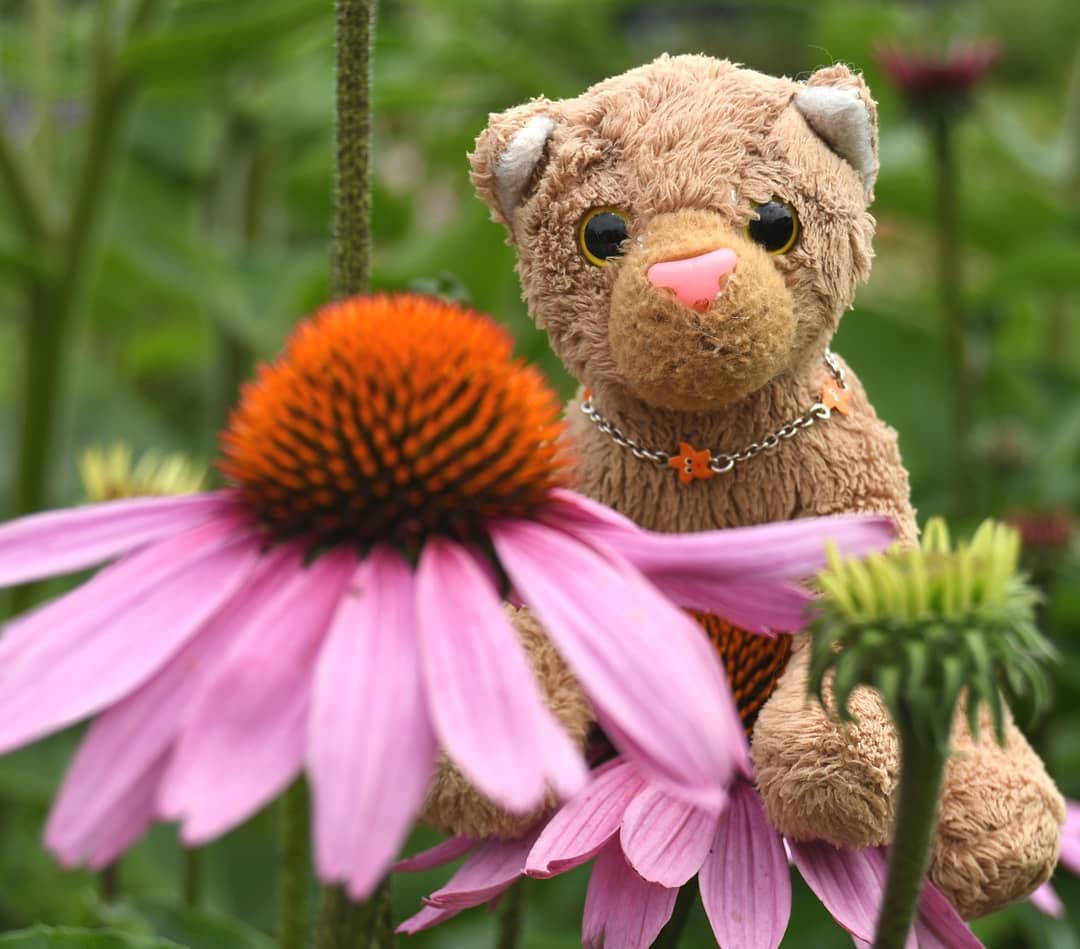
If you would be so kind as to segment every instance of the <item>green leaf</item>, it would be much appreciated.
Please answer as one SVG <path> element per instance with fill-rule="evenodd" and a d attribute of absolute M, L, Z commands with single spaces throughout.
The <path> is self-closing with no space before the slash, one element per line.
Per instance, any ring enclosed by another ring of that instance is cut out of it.
<path fill-rule="evenodd" d="M 115 931 L 64 927 L 56 928 L 39 925 L 31 929 L 0 936 L 0 949 L 185 949 L 181 944 L 160 938 L 135 936 Z"/>
<path fill-rule="evenodd" d="M 182 907 L 154 901 L 137 901 L 136 906 L 155 931 L 161 935 L 200 949 L 273 949 L 274 942 L 262 932 L 237 919 L 207 909 Z"/>

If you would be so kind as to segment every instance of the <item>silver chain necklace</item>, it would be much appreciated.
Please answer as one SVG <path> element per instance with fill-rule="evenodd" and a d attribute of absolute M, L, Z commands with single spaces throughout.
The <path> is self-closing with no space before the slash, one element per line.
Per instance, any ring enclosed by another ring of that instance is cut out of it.
<path fill-rule="evenodd" d="M 819 392 L 820 400 L 815 402 L 801 415 L 785 423 L 760 441 L 755 441 L 736 452 L 714 452 L 709 449 L 698 450 L 686 442 L 681 442 L 677 452 L 650 449 L 640 445 L 603 416 L 595 407 L 590 389 L 586 391 L 580 410 L 602 432 L 618 445 L 629 450 L 637 458 L 661 466 L 670 467 L 678 471 L 681 484 L 685 485 L 695 480 L 706 479 L 731 471 L 739 463 L 744 462 L 763 452 L 771 450 L 818 422 L 829 419 L 834 410 L 844 415 L 849 414 L 851 393 L 846 384 L 844 369 L 830 350 L 825 350 L 823 360 L 833 376 L 824 380 Z"/>

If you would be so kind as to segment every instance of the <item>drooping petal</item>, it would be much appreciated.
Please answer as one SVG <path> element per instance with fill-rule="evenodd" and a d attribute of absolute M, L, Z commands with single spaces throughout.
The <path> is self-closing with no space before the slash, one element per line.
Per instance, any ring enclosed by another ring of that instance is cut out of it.
<path fill-rule="evenodd" d="M 595 771 L 588 785 L 559 809 L 546 824 L 530 853 L 526 865 L 526 873 L 532 877 L 547 878 L 569 870 L 591 859 L 618 830 L 627 807 L 645 783 L 633 763 L 616 758 Z"/>
<path fill-rule="evenodd" d="M 648 949 L 671 917 L 678 891 L 642 879 L 625 860 L 618 841 L 612 840 L 598 853 L 589 881 L 583 917 L 582 942 L 585 949 L 603 949 L 608 946 L 623 949 Z"/>
<path fill-rule="evenodd" d="M 34 514 L 17 519 L 0 527 L 0 587 L 15 585 L 90 567 L 159 539 L 183 532 L 214 518 L 230 505 L 223 491 L 203 494 L 118 500 L 66 510 Z"/>
<path fill-rule="evenodd" d="M 452 909 L 443 909 L 425 905 L 420 911 L 407 919 L 396 928 L 395 932 L 400 934 L 413 935 L 453 918 L 462 912 L 464 908 Z"/>
<path fill-rule="evenodd" d="M 652 579 L 658 589 L 673 602 L 684 608 L 721 616 L 732 624 L 748 631 L 768 636 L 778 632 L 793 632 L 803 629 L 810 616 L 808 609 L 814 600 L 808 590 L 790 582 L 719 584 L 714 579 L 676 576 L 666 574 Z"/>
<path fill-rule="evenodd" d="M 17 622 L 0 643 L 0 754 L 86 717 L 136 689 L 170 660 L 251 574 L 259 557 L 256 539 L 229 521 L 214 522 L 130 556 L 73 593 Z"/>
<path fill-rule="evenodd" d="M 355 900 L 366 900 L 397 853 L 423 803 L 436 757 L 436 743 L 423 695 L 415 617 L 414 577 L 411 568 L 396 552 L 376 548 L 355 573 L 337 611 L 315 669 L 307 742 L 309 773 L 313 791 L 316 862 L 321 880 L 348 883 L 348 894 Z"/>
<path fill-rule="evenodd" d="M 866 941 L 873 940 L 883 892 L 886 868 L 884 859 L 876 847 L 855 851 L 835 847 L 820 841 L 804 843 L 788 841 L 793 860 L 804 880 L 837 922 L 853 936 Z"/>
<path fill-rule="evenodd" d="M 109 865 L 144 834 L 156 816 L 156 800 L 158 788 L 165 769 L 166 759 L 163 755 L 143 774 L 137 782 L 129 787 L 119 807 L 113 809 L 104 821 L 98 824 L 85 842 L 87 864 L 91 870 L 99 870 Z"/>
<path fill-rule="evenodd" d="M 454 861 L 465 854 L 474 846 L 475 842 L 469 838 L 460 836 L 454 836 L 433 847 L 407 858 L 400 860 L 392 866 L 392 872 L 419 872 L 433 869 Z"/>
<path fill-rule="evenodd" d="M 732 790 L 731 801 L 719 818 L 710 853 L 700 871 L 699 884 L 703 903 L 718 944 L 743 949 L 777 949 L 788 926 L 791 908 L 790 870 L 782 840 L 768 822 L 760 797 L 749 783 L 740 781 Z"/>
<path fill-rule="evenodd" d="M 423 901 L 428 905 L 442 909 L 462 909 L 480 905 L 498 896 L 523 875 L 527 856 L 539 834 L 539 827 L 515 840 L 490 839 L 478 843 L 472 853 L 444 886 Z"/>
<path fill-rule="evenodd" d="M 176 736 L 192 700 L 216 670 L 216 662 L 226 654 L 238 629 L 268 596 L 299 568 L 302 552 L 283 547 L 264 555 L 245 584 L 154 677 L 125 699 L 103 712 L 88 730 L 67 773 L 46 826 L 45 842 L 69 866 L 90 857 L 101 833 L 98 827 L 114 820 L 129 808 L 129 799 L 149 771 L 159 765 Z"/>
<path fill-rule="evenodd" d="M 312 674 L 319 648 L 357 560 L 348 552 L 331 552 L 307 567 L 300 567 L 275 595 L 252 613 L 213 677 L 193 702 L 162 787 L 160 806 L 164 817 L 183 820 L 182 837 L 190 845 L 202 844 L 247 818 L 282 790 L 302 767 Z"/>
<path fill-rule="evenodd" d="M 704 803 L 718 804 L 724 787 L 744 753 L 745 743 L 733 700 L 716 657 L 696 623 L 666 600 L 623 559 L 541 524 L 506 520 L 489 526 L 497 554 L 522 599 L 532 608 L 566 661 L 578 676 L 610 735 L 651 776 Z"/>
<path fill-rule="evenodd" d="M 678 888 L 690 880 L 701 868 L 711 845 L 717 820 L 717 814 L 703 811 L 659 788 L 649 787 L 640 792 L 628 806 L 620 831 L 620 841 L 626 859 L 642 878 L 669 888 Z"/>
<path fill-rule="evenodd" d="M 547 709 L 522 647 L 486 572 L 466 549 L 450 541 L 434 537 L 426 542 L 419 564 L 417 582 L 419 628 L 423 669 L 430 712 L 440 744 L 480 791 L 512 811 L 525 812 L 543 802 L 548 780 L 565 790 L 581 788 L 587 777 L 582 757 L 563 730 L 552 733 L 552 713 Z"/>
<path fill-rule="evenodd" d="M 602 504 L 563 489 L 553 492 L 560 503 L 552 507 L 547 519 L 591 536 L 597 535 L 652 579 L 663 574 L 704 579 L 711 577 L 714 583 L 783 581 L 807 578 L 826 565 L 826 540 L 832 541 L 844 555 L 854 556 L 882 549 L 895 541 L 896 529 L 890 518 L 871 515 L 839 515 L 685 534 L 672 534 L 647 531 Z"/>
<path fill-rule="evenodd" d="M 1062 829 L 1060 859 L 1061 864 L 1076 874 L 1080 874 L 1080 802 L 1068 801 L 1066 807 L 1066 819 Z"/>
<path fill-rule="evenodd" d="M 1038 909 L 1045 914 L 1055 918 L 1062 918 L 1065 913 L 1065 907 L 1060 897 L 1048 881 L 1036 889 L 1029 898 L 1031 903 Z"/>
<path fill-rule="evenodd" d="M 982 944 L 945 897 L 933 884 L 927 881 L 921 890 L 918 912 L 913 930 L 918 949 L 982 949 Z M 882 862 L 886 859 L 882 853 Z"/>

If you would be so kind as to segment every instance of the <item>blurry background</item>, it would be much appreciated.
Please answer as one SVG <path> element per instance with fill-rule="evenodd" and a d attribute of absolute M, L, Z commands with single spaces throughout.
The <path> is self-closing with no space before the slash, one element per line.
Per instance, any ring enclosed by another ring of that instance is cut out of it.
<path fill-rule="evenodd" d="M 375 284 L 422 289 L 467 300 L 513 327 L 522 354 L 540 363 L 566 396 L 572 385 L 525 316 L 504 234 L 470 192 L 465 155 L 489 114 L 541 93 L 560 98 L 663 52 L 704 52 L 792 76 L 841 59 L 864 71 L 880 104 L 881 172 L 874 209 L 879 225 L 873 276 L 844 321 L 834 347 L 856 368 L 881 416 L 897 427 L 921 516 L 944 513 L 962 527 L 985 515 L 1012 517 L 1024 530 L 1030 566 L 1047 595 L 1044 623 L 1062 651 L 1055 713 L 1032 727 L 1033 738 L 1065 792 L 1080 798 L 1080 565 L 1074 526 L 1080 498 L 1080 5 L 1073 0 L 945 2 L 662 2 L 658 0 L 386 0 L 381 6 L 376 59 Z M 227 409 L 256 359 L 272 357 L 294 321 L 327 298 L 333 114 L 332 4 L 325 0 L 0 0 L 0 180 L 22 180 L 21 201 L 0 184 L 0 513 L 81 499 L 76 457 L 86 445 L 126 440 L 137 449 L 175 449 L 209 462 Z M 0 761 L 0 932 L 34 923 L 113 924 L 134 934 L 157 932 L 198 947 L 265 947 L 273 924 L 274 814 L 264 814 L 204 854 L 198 909 L 184 908 L 179 883 L 181 857 L 170 828 L 157 829 L 120 867 L 119 902 L 105 902 L 94 874 L 61 872 L 38 844 L 43 816 L 73 742 L 70 734 Z M 1060 871 L 1054 883 L 1073 910 L 1071 922 L 1052 922 L 1025 904 L 978 924 L 991 947 L 1080 947 L 1080 883 Z M 578 946 L 584 872 L 530 887 L 526 947 Z M 786 945 L 825 947 L 850 944 L 797 882 L 795 915 Z M 453 947 L 493 945 L 492 920 L 477 910 L 408 944 Z M 447 875 L 439 871 L 395 883 L 396 912 L 403 919 Z M 709 945 L 700 908 L 682 945 Z M 951 151 L 954 204 L 937 189 Z M 945 58 L 947 68 L 930 70 L 920 57 Z"/>

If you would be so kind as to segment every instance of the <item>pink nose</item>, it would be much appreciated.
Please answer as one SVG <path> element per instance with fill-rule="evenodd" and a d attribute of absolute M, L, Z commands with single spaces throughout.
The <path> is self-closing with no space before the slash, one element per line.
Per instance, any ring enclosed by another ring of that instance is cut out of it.
<path fill-rule="evenodd" d="M 731 249 L 721 248 L 690 258 L 666 261 L 652 265 L 647 272 L 648 279 L 655 287 L 672 289 L 684 304 L 703 313 L 723 290 L 736 264 L 736 255 Z"/>

